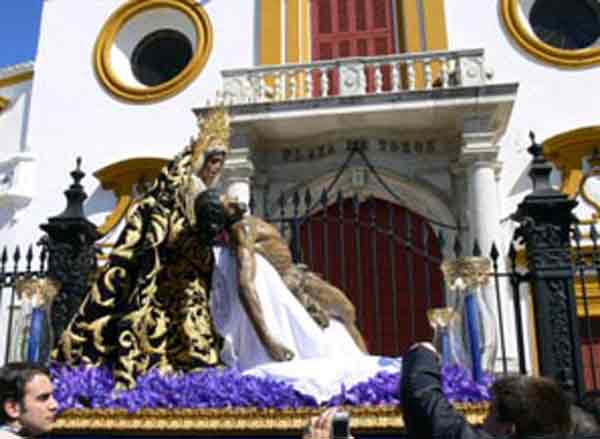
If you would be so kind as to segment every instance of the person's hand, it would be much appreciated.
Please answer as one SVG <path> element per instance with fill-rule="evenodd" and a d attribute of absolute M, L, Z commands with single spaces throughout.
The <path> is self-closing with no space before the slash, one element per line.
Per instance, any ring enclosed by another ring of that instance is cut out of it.
<path fill-rule="evenodd" d="M 332 426 L 332 421 L 335 414 L 339 409 L 338 407 L 332 407 L 323 412 L 320 416 L 316 416 L 312 418 L 303 430 L 302 439 L 330 439 Z"/>

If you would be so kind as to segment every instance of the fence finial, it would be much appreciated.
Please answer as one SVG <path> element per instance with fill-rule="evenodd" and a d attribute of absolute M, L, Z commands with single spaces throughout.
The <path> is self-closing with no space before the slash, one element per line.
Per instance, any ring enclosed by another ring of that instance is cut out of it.
<path fill-rule="evenodd" d="M 477 238 L 475 238 L 473 247 L 472 254 L 474 256 L 481 256 L 482 252 L 478 241 Z"/>
<path fill-rule="evenodd" d="M 456 236 L 453 249 L 455 254 L 456 258 L 459 258 L 462 254 L 462 245 L 459 236 Z"/>
<path fill-rule="evenodd" d="M 536 142 L 534 133 L 530 132 L 529 136 L 532 143 L 527 150 L 533 157 L 529 173 L 529 175 L 532 181 L 534 191 L 538 190 L 551 189 L 550 178 L 550 174 L 552 171 L 552 164 L 546 160 L 543 154 L 543 146 Z"/>

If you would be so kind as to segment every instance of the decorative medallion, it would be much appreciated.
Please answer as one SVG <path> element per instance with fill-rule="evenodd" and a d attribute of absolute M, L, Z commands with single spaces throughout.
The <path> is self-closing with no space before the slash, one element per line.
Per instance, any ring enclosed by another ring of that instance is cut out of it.
<path fill-rule="evenodd" d="M 94 60 L 97 77 L 105 88 L 116 97 L 128 101 L 139 103 L 148 103 L 165 99 L 181 91 L 197 77 L 204 67 L 212 50 L 213 34 L 211 22 L 204 8 L 196 2 L 189 0 L 130 0 L 112 14 L 104 25 L 96 42 Z"/>
<path fill-rule="evenodd" d="M 501 0 L 500 5 L 502 18 L 509 33 L 522 48 L 537 58 L 551 64 L 568 68 L 580 68 L 600 64 L 600 48 L 597 44 L 600 39 L 600 29 L 594 28 L 593 22 L 600 26 L 600 10 L 594 2 L 586 0 L 572 0 L 568 2 L 562 2 L 567 10 L 568 14 L 579 14 L 572 18 L 573 26 L 568 27 L 568 17 L 555 8 L 562 5 L 552 0 L 535 1 L 528 14 L 524 11 L 520 0 Z M 583 21 L 592 23 L 591 31 L 582 36 L 583 28 Z M 580 6 L 577 10 L 571 2 L 575 2 Z M 556 21 L 559 15 L 561 20 Z"/>

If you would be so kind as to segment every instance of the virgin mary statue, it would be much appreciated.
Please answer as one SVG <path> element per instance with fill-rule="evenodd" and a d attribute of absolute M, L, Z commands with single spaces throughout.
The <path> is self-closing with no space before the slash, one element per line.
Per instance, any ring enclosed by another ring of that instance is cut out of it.
<path fill-rule="evenodd" d="M 88 292 L 80 308 L 61 337 L 53 354 L 53 360 L 70 364 L 108 365 L 113 371 L 119 388 L 134 387 L 136 377 L 155 367 L 166 373 L 180 370 L 189 371 L 219 365 L 220 337 L 214 332 L 209 305 L 209 292 L 214 259 L 211 249 L 205 245 L 200 245 L 193 230 L 196 220 L 192 202 L 198 194 L 217 183 L 229 145 L 230 130 L 228 114 L 223 107 L 218 107 L 199 123 L 200 135 L 194 140 L 164 168 L 152 186 L 134 202 L 126 217 L 125 225 L 107 262 Z"/>

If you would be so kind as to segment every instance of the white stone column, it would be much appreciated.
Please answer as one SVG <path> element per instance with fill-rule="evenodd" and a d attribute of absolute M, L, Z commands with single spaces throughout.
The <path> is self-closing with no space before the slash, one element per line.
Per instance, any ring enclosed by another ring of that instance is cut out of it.
<path fill-rule="evenodd" d="M 483 255 L 488 256 L 492 242 L 500 236 L 499 216 L 497 194 L 497 182 L 495 177 L 501 166 L 497 160 L 498 146 L 494 144 L 494 132 L 476 131 L 481 123 L 478 118 L 479 124 L 472 123 L 466 124 L 458 162 L 455 167 L 464 172 L 466 176 L 466 185 L 463 190 L 468 194 L 466 209 L 469 231 L 468 235 L 469 239 L 465 244 L 465 254 L 469 254 L 472 250 L 475 239 L 477 239 Z"/>
<path fill-rule="evenodd" d="M 452 236 L 447 246 L 449 251 L 449 255 L 454 255 L 453 250 L 455 243 L 454 239 L 459 239 L 464 251 L 469 251 L 469 244 L 471 240 L 469 234 L 469 207 L 469 195 L 468 190 L 469 186 L 468 169 L 464 164 L 456 163 L 450 164 L 450 170 L 453 198 L 454 213 L 456 220 L 458 229 L 455 236 Z"/>
<path fill-rule="evenodd" d="M 506 272 L 504 248 L 500 223 L 500 203 L 498 198 L 497 177 L 502 165 L 497 159 L 499 147 L 495 142 L 495 133 L 486 131 L 468 130 L 474 124 L 465 124 L 466 131 L 463 135 L 463 143 L 458 161 L 461 169 L 465 171 L 467 185 L 463 188 L 467 194 L 466 216 L 468 220 L 468 241 L 463 254 L 470 254 L 476 238 L 483 256 L 488 257 L 494 241 L 500 254 L 498 272 Z M 500 314 L 502 314 L 502 322 L 507 360 L 508 370 L 516 370 L 518 362 L 514 314 L 513 295 L 509 284 L 504 278 L 499 281 L 501 309 L 499 308 L 494 278 L 483 292 L 483 298 L 496 317 L 496 327 L 498 347 L 497 353 L 496 370 L 502 371 L 502 352 L 500 332 Z M 473 126 L 481 128 L 480 123 Z"/>
<path fill-rule="evenodd" d="M 496 174 L 499 170 L 502 164 L 494 160 L 476 159 L 469 166 L 469 213 L 473 230 L 471 234 L 472 242 L 477 239 L 483 255 L 485 256 L 489 255 L 493 242 L 499 242 L 500 236 L 500 216 L 498 208 L 499 204 L 497 187 Z"/>
<path fill-rule="evenodd" d="M 251 180 L 254 174 L 254 166 L 251 160 L 250 136 L 245 132 L 238 129 L 233 134 L 231 144 L 232 148 L 226 160 L 222 175 L 223 183 L 226 192 L 229 196 L 236 197 L 242 202 L 249 204 L 251 193 Z"/>

